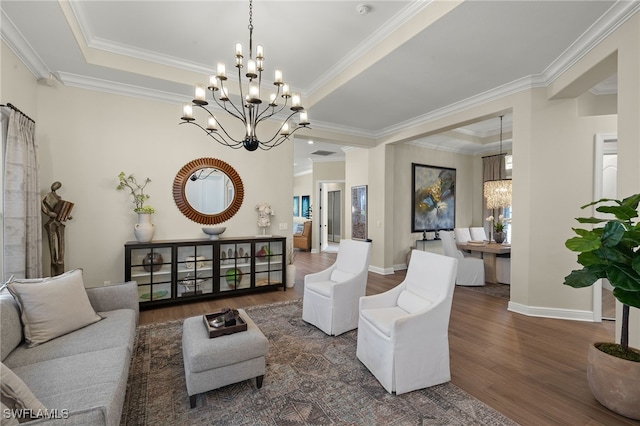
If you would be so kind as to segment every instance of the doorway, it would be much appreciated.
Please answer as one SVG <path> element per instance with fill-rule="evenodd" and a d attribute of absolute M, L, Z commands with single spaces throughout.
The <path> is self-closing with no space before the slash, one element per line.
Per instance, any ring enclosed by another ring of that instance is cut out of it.
<path fill-rule="evenodd" d="M 597 134 L 595 140 L 595 158 L 594 201 L 603 198 L 617 199 L 617 135 L 613 134 Z M 594 314 L 594 321 L 598 322 L 604 320 L 615 321 L 616 311 L 616 305 L 612 285 L 605 279 L 601 279 L 598 283 L 594 284 L 594 292 L 593 296 L 594 304 L 593 310 Z M 600 213 L 594 212 L 594 216 L 598 217 Z"/>
<path fill-rule="evenodd" d="M 327 210 L 327 238 L 328 242 L 339 242 L 341 237 L 341 190 L 328 191 Z"/>

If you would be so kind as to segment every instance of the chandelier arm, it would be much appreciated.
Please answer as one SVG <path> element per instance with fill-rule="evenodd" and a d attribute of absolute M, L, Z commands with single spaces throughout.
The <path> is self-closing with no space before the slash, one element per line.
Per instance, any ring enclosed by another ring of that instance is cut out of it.
<path fill-rule="evenodd" d="M 275 107 L 270 107 L 273 108 L 273 111 L 269 113 L 269 109 L 268 108 L 262 111 L 262 113 L 256 118 L 258 118 L 256 124 L 268 119 L 284 110 L 286 107 L 286 103 L 280 107 L 276 112 Z"/>
<path fill-rule="evenodd" d="M 229 147 L 235 148 L 241 146 L 242 146 L 243 140 L 236 140 L 229 135 L 223 127 L 218 124 L 228 138 L 234 142 L 232 143 L 229 142 L 220 135 L 215 132 L 210 131 L 201 125 L 194 121 L 184 122 L 184 121 L 178 124 L 189 124 L 194 125 L 198 127 L 208 135 L 220 143 Z"/>
<path fill-rule="evenodd" d="M 243 121 L 244 124 L 245 120 L 241 115 L 238 115 L 231 110 L 227 108 L 226 103 L 227 102 L 231 103 L 237 111 L 237 110 L 231 101 L 226 101 L 222 103 L 217 99 L 216 100 L 215 95 L 212 95 L 213 99 L 220 108 L 239 120 Z M 193 106 L 197 106 L 203 109 L 213 117 L 215 118 L 215 115 L 208 109 L 204 106 L 200 105 L 195 105 Z M 217 117 L 216 120 L 217 122 Z"/>
<path fill-rule="evenodd" d="M 297 126 L 296 128 L 291 131 L 288 135 L 280 135 L 280 139 L 279 137 L 275 142 L 271 143 L 272 140 L 276 138 L 277 134 L 269 141 L 260 143 L 260 148 L 264 150 L 270 150 L 270 149 L 278 146 L 284 142 L 284 141 L 289 140 L 289 137 L 298 130 L 302 129 L 303 128 L 309 128 L 311 127 L 303 126 Z"/>
<path fill-rule="evenodd" d="M 215 98 L 215 95 L 213 95 L 213 99 L 215 100 L 217 104 L 227 112 L 243 122 L 246 126 L 246 117 L 245 113 L 238 108 L 231 100 L 224 101 L 221 105 L 219 100 Z M 226 103 L 229 103 L 237 113 L 237 115 L 227 108 Z M 220 84 L 220 88 L 221 94 L 224 87 L 223 83 L 221 80 Z M 242 86 L 240 82 L 239 84 L 240 90 L 241 100 L 242 102 Z"/>
<path fill-rule="evenodd" d="M 239 114 L 241 114 L 244 119 L 243 121 L 246 127 L 247 122 L 246 118 L 247 116 L 245 100 L 243 89 L 241 71 L 242 67 L 238 67 L 238 84 L 240 95 L 240 100 L 242 108 L 241 112 L 232 102 L 232 104 Z M 249 53 L 251 57 L 251 49 Z M 249 83 L 250 85 L 250 80 Z"/>

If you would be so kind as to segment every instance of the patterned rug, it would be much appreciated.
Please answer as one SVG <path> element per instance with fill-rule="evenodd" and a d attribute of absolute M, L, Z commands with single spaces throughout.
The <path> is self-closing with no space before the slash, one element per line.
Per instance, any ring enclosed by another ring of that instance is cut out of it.
<path fill-rule="evenodd" d="M 355 354 L 357 330 L 333 338 L 301 320 L 302 307 L 301 300 L 251 307 L 245 310 L 261 329 L 270 342 L 265 379 L 261 389 L 256 388 L 255 380 L 248 380 L 199 395 L 196 408 L 190 409 L 188 396 L 186 392 L 181 346 L 182 320 L 139 327 L 121 421 L 121 425 L 280 425 L 284 426 L 305 425 L 515 425 L 515 423 L 450 383 L 397 396 L 388 394 L 369 371 L 358 361 Z"/>
<path fill-rule="evenodd" d="M 496 297 L 506 298 L 509 299 L 510 297 L 510 285 L 497 283 L 495 284 L 487 283 L 483 286 L 465 286 L 467 289 L 489 295 Z"/>

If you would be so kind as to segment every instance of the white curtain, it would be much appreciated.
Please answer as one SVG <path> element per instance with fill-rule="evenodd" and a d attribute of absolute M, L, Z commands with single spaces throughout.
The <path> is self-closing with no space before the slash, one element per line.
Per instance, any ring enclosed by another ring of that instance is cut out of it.
<path fill-rule="evenodd" d="M 497 155 L 483 157 L 483 183 L 490 180 L 506 179 L 506 169 L 505 158 L 506 154 L 499 154 Z M 486 200 L 483 192 L 483 222 L 486 233 L 488 237 L 494 233 L 491 227 L 491 223 L 486 222 L 484 219 L 489 216 L 493 216 L 497 219 L 500 213 L 499 209 L 486 209 Z"/>
<path fill-rule="evenodd" d="M 28 117 L 17 111 L 11 111 L 8 128 L 4 172 L 4 239 L 3 256 L 5 280 L 14 274 L 16 278 L 34 278 L 42 276 L 42 236 L 40 198 L 39 168 L 35 138 L 35 123 Z"/>

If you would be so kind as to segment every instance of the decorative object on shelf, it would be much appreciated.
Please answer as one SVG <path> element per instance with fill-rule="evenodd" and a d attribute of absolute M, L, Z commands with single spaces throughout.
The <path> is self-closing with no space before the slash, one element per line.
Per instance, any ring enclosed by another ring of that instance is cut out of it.
<path fill-rule="evenodd" d="M 262 261 L 266 260 L 268 256 L 270 256 L 272 253 L 266 245 L 263 245 L 259 251 L 257 252 L 256 253 L 257 258 Z"/>
<path fill-rule="evenodd" d="M 239 269 L 233 268 L 226 271 L 225 275 L 226 281 L 228 285 L 232 287 L 236 284 L 238 285 L 242 282 L 243 272 Z"/>
<path fill-rule="evenodd" d="M 219 239 L 219 235 L 223 233 L 226 229 L 226 227 L 203 227 L 202 230 L 205 234 L 209 235 L 209 239 L 212 240 L 217 240 Z"/>
<path fill-rule="evenodd" d="M 138 242 L 151 242 L 155 229 L 151 221 L 151 214 L 156 213 L 153 207 L 144 205 L 150 196 L 144 193 L 146 186 L 152 181 L 147 177 L 143 183 L 138 183 L 133 174 L 126 176 L 124 172 L 120 172 L 118 176 L 119 183 L 116 189 L 121 190 L 129 189 L 135 207 L 133 211 L 138 214 L 138 221 L 134 228 L 134 233 Z"/>
<path fill-rule="evenodd" d="M 270 237 L 271 235 L 266 235 L 266 228 L 270 228 L 271 224 L 270 216 L 274 216 L 275 212 L 268 203 L 263 202 L 256 205 L 256 209 L 258 212 L 258 227 L 262 228 L 262 235 L 256 235 L 263 237 Z"/>
<path fill-rule="evenodd" d="M 139 297 L 142 300 L 156 300 L 161 299 L 167 296 L 170 293 L 166 290 L 161 290 L 157 291 L 154 291 L 152 295 L 148 293 L 141 294 Z"/>
<path fill-rule="evenodd" d="M 160 270 L 164 261 L 162 255 L 158 252 L 153 251 L 146 254 L 146 255 L 143 259 L 143 269 L 147 272 L 152 272 L 150 271 L 156 272 Z"/>
<path fill-rule="evenodd" d="M 483 191 L 487 209 L 505 208 L 511 206 L 512 200 L 512 180 L 502 176 L 503 165 L 499 169 L 498 179 L 488 180 L 484 182 Z M 503 114 L 500 117 L 500 156 L 507 155 L 502 153 L 503 121 Z"/>
<path fill-rule="evenodd" d="M 216 75 L 211 75 L 208 84 L 195 84 L 195 99 L 190 103 L 183 103 L 182 124 L 194 124 L 204 131 L 213 139 L 223 145 L 236 149 L 243 147 L 249 151 L 254 151 L 258 148 L 268 150 L 289 139 L 290 135 L 309 125 L 308 114 L 303 108 L 300 93 L 290 93 L 290 86 L 283 82 L 283 71 L 276 68 L 273 83 L 277 88 L 276 92 L 271 94 L 268 105 L 262 110 L 261 88 L 263 65 L 265 57 L 262 45 L 256 45 L 255 60 L 253 56 L 253 26 L 252 22 L 253 12 L 252 0 L 249 0 L 249 46 L 246 70 L 247 83 L 243 83 L 242 67 L 244 67 L 242 45 L 238 42 L 235 47 L 235 66 L 238 70 L 239 102 L 231 101 L 228 88 L 224 85 L 227 79 L 225 63 L 218 62 Z M 242 138 L 232 136 L 222 125 L 211 108 L 207 108 L 206 93 L 207 89 L 211 91 L 211 95 L 217 106 L 242 122 L 245 134 Z M 257 133 L 258 124 L 280 113 L 288 106 L 291 97 L 291 111 L 274 135 L 268 140 L 259 140 Z M 195 122 L 193 107 L 203 109 L 208 117 L 206 128 Z M 285 100 L 281 106 L 277 104 L 279 96 Z M 298 113 L 298 122 L 294 122 L 290 119 Z M 219 127 L 223 133 L 218 132 Z"/>
<path fill-rule="evenodd" d="M 201 269 L 205 267 L 204 261 L 206 260 L 205 256 L 189 256 L 185 257 L 185 267 L 188 269 L 194 269 L 194 267 L 198 269 Z"/>
<path fill-rule="evenodd" d="M 152 241 L 155 230 L 155 226 L 151 222 L 151 213 L 138 213 L 138 220 L 134 227 L 134 234 L 138 242 L 148 242 Z"/>
<path fill-rule="evenodd" d="M 227 258 L 229 263 L 233 263 L 234 259 L 234 253 L 233 249 L 229 248 L 227 252 Z"/>
<path fill-rule="evenodd" d="M 506 231 L 504 227 L 506 223 L 510 222 L 510 219 L 505 219 L 501 213 L 496 221 L 493 215 L 489 215 L 484 221 L 491 222 L 489 240 L 490 242 L 492 238 L 495 242 L 500 244 L 504 242 L 506 238 Z M 494 232 L 492 237 L 491 232 Z"/>
<path fill-rule="evenodd" d="M 589 287 L 605 277 L 613 287 L 613 295 L 622 305 L 622 313 L 620 343 L 604 342 L 592 344 L 588 355 L 587 374 L 589 386 L 594 396 L 602 405 L 619 414 L 640 421 L 640 389 L 638 385 L 640 378 L 640 350 L 629 346 L 629 323 L 630 307 L 640 308 L 640 250 L 640 238 L 638 234 L 639 223 L 637 210 L 640 203 L 640 194 L 636 194 L 622 200 L 602 199 L 580 207 L 584 209 L 596 205 L 595 211 L 601 214 L 611 214 L 613 218 L 580 217 L 575 220 L 582 224 L 586 224 L 588 229 L 572 229 L 578 235 L 565 241 L 567 249 L 578 253 L 577 260 L 583 269 L 575 270 L 565 277 L 564 284 L 576 288 Z M 591 227 L 603 223 L 604 227 Z"/>

